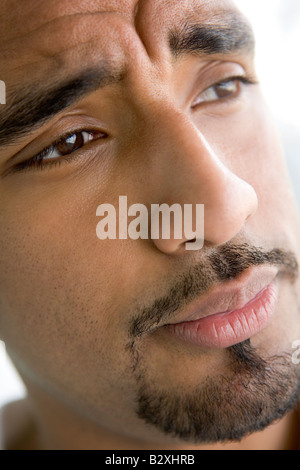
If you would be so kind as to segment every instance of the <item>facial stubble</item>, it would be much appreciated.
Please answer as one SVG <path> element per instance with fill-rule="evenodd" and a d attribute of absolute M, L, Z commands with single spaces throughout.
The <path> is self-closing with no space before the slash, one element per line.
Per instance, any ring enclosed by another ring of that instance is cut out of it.
<path fill-rule="evenodd" d="M 250 267 L 266 264 L 277 265 L 280 269 L 280 275 L 287 277 L 292 284 L 298 277 L 298 265 L 295 256 L 291 253 L 276 249 L 268 252 L 246 245 L 235 246 L 228 244 L 213 252 L 207 257 L 207 263 L 192 269 L 187 276 L 181 276 L 180 280 L 171 287 L 168 295 L 155 300 L 152 305 L 146 307 L 135 315 L 131 322 L 130 333 L 131 340 L 129 348 L 132 356 L 132 369 L 137 383 L 136 412 L 138 417 L 164 434 L 179 440 L 197 444 L 238 441 L 250 434 L 264 429 L 296 407 L 300 396 L 300 369 L 292 363 L 290 352 L 283 352 L 278 355 L 263 358 L 258 350 L 251 344 L 251 340 L 235 345 L 223 351 L 225 364 L 224 373 L 202 379 L 192 387 L 178 387 L 172 384 L 167 388 L 156 382 L 149 372 L 147 366 L 147 355 L 139 347 L 139 343 L 156 325 L 170 317 L 180 306 L 193 299 L 200 292 L 206 292 L 214 283 L 236 278 Z"/>

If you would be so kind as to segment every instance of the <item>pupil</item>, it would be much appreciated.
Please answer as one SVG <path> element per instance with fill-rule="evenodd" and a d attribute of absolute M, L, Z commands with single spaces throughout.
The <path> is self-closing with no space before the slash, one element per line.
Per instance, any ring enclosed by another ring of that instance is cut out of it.
<path fill-rule="evenodd" d="M 61 155 L 65 155 L 70 154 L 70 153 L 75 151 L 84 145 L 84 139 L 82 133 L 77 133 L 63 140 L 57 144 L 57 150 Z"/>

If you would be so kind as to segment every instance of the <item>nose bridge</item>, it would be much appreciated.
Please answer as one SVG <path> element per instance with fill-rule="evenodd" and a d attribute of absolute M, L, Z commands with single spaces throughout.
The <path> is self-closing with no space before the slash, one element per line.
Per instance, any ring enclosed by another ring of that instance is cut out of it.
<path fill-rule="evenodd" d="M 172 106 L 162 108 L 156 113 L 154 129 L 151 129 L 151 139 L 155 141 L 155 154 L 149 155 L 155 172 L 156 202 L 172 204 L 202 204 L 205 208 L 205 239 L 214 244 L 222 244 L 233 238 L 242 228 L 247 219 L 254 214 L 257 208 L 257 196 L 252 186 L 235 174 L 235 172 L 226 167 L 223 155 L 216 154 L 212 147 L 201 132 L 190 119 L 188 115 Z M 240 156 L 236 155 L 237 163 Z"/>
<path fill-rule="evenodd" d="M 168 109 L 157 113 L 154 120 L 156 129 L 151 131 L 151 138 L 155 138 L 155 146 L 156 150 L 155 155 L 150 156 L 154 159 L 157 170 L 157 178 L 161 180 L 161 187 L 165 189 L 168 193 L 170 198 L 176 184 L 176 195 L 183 198 L 185 203 L 191 203 L 195 202 L 195 197 L 202 197 L 208 202 L 213 194 L 215 194 L 211 187 L 215 186 L 220 189 L 230 179 L 238 181 L 238 177 L 226 167 L 220 156 L 216 154 L 212 147 L 200 130 L 196 127 L 187 115 L 174 107 Z M 205 187 L 210 187 L 208 192 Z M 168 178 L 165 177 L 167 172 Z"/>
<path fill-rule="evenodd" d="M 176 172 L 177 184 L 177 190 L 179 190 L 181 183 L 179 176 L 182 175 L 182 185 L 186 194 L 187 189 L 185 180 L 189 173 L 195 174 L 201 164 L 201 160 L 206 158 L 205 142 L 200 133 L 188 119 L 181 112 L 175 111 L 171 112 L 160 120 L 160 127 L 162 151 L 167 155 L 167 159 L 163 160 L 169 168 L 170 176 Z M 170 177 L 169 182 L 173 182 Z"/>

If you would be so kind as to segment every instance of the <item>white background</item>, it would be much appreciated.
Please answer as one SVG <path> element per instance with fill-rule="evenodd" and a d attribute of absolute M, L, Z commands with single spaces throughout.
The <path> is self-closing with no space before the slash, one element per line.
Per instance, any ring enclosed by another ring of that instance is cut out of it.
<path fill-rule="evenodd" d="M 293 181 L 297 193 L 297 197 L 300 205 L 300 190 L 299 186 L 300 166 L 300 154 L 298 158 L 300 150 L 300 117 L 299 113 L 300 97 L 300 0 L 235 0 L 238 6 L 243 9 L 252 22 L 257 37 L 257 66 L 262 87 L 269 105 L 281 128 Z M 4 345 L 0 341 L 0 406 L 9 401 L 24 396 L 25 390 L 5 353 Z"/>

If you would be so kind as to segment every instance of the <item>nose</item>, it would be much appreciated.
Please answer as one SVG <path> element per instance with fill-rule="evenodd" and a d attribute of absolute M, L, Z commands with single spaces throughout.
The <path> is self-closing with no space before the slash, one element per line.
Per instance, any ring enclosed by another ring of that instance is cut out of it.
<path fill-rule="evenodd" d="M 204 241 L 209 244 L 215 246 L 223 244 L 234 238 L 242 230 L 247 220 L 257 211 L 258 201 L 254 188 L 248 183 L 225 165 L 223 155 L 217 154 L 204 136 L 186 116 L 179 113 L 172 113 L 171 117 L 155 120 L 159 125 L 156 135 L 156 146 L 157 150 L 154 158 L 155 164 L 151 167 L 156 169 L 155 176 L 157 192 L 161 204 L 166 203 L 170 206 L 174 204 L 179 205 L 183 208 L 183 216 L 185 204 L 195 207 L 197 205 L 204 205 Z M 159 250 L 167 254 L 178 254 L 191 245 L 191 240 L 182 229 L 182 237 L 157 237 L 151 240 Z M 233 158 L 229 161 L 236 161 L 237 169 L 241 155 L 234 155 L 236 151 L 233 147 Z M 193 208 L 193 214 L 197 213 Z"/>

